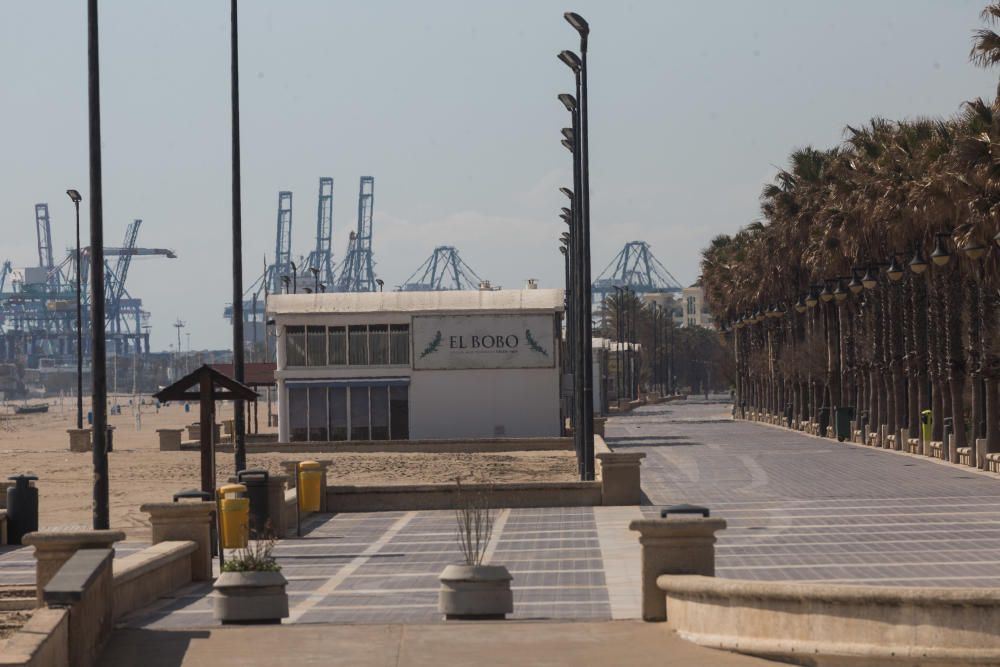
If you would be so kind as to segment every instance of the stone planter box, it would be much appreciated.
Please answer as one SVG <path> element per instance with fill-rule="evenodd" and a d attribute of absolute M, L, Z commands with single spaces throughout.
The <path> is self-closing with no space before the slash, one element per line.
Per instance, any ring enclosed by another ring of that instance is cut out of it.
<path fill-rule="evenodd" d="M 513 600 L 510 585 L 512 577 L 504 566 L 481 565 L 477 566 L 463 565 L 448 565 L 440 575 L 439 610 L 447 619 L 502 619 L 513 610 Z"/>
<path fill-rule="evenodd" d="M 280 572 L 223 572 L 214 584 L 213 608 L 214 618 L 224 624 L 231 623 L 256 623 L 267 622 L 278 623 L 289 615 L 288 597 L 286 592 L 287 580 Z"/>

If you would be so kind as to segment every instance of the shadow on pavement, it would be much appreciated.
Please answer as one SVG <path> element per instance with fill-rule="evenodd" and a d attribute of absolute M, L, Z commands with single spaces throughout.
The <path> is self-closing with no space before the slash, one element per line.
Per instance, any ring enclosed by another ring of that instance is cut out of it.
<path fill-rule="evenodd" d="M 169 630 L 119 629 L 114 632 L 108 645 L 102 654 L 99 664 L 106 667 L 132 667 L 138 665 L 145 667 L 176 667 L 181 666 L 193 640 L 210 638 L 211 631 L 205 630 Z"/>

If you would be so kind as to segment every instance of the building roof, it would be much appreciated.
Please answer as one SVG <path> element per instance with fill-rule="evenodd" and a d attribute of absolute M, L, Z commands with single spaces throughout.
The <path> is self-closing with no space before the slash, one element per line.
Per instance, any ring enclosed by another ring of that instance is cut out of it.
<path fill-rule="evenodd" d="M 302 294 L 269 295 L 267 305 L 267 315 L 280 315 L 330 313 L 462 312 L 533 311 L 562 312 L 564 297 L 562 289 L 525 289 L 521 290 L 507 290 L 380 292 Z"/>
<path fill-rule="evenodd" d="M 269 386 L 274 386 L 276 383 L 275 378 L 276 362 L 246 362 L 244 365 L 244 384 L 250 387 Z M 210 364 L 211 368 L 229 377 L 235 377 L 233 363 L 226 363 L 224 364 Z"/>

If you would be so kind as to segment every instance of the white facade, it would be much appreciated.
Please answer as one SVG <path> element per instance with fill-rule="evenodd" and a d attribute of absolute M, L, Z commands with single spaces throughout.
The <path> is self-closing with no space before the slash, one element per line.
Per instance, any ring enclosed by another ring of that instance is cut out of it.
<path fill-rule="evenodd" d="M 282 442 L 312 440 L 416 439 L 559 436 L 561 432 L 559 392 L 559 323 L 564 296 L 561 290 L 530 289 L 458 292 L 407 292 L 273 295 L 266 306 L 276 329 L 279 436 Z"/>
<path fill-rule="evenodd" d="M 683 326 L 687 327 L 692 326 L 698 326 L 706 328 L 715 329 L 715 324 L 714 319 L 708 310 L 704 300 L 704 291 L 700 284 L 697 284 L 684 288 L 682 292 L 683 318 Z"/>

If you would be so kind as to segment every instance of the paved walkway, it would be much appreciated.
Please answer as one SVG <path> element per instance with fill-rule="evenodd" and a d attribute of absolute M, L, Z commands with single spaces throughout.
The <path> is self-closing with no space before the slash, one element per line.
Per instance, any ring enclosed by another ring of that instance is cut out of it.
<path fill-rule="evenodd" d="M 642 487 L 652 506 L 642 508 L 648 514 L 658 514 L 659 506 L 685 502 L 710 506 L 713 516 L 725 517 L 730 527 L 719 534 L 717 576 L 757 580 L 808 580 L 850 584 L 976 587 L 1000 587 L 1000 477 L 914 456 L 822 439 L 767 425 L 730 420 L 730 403 L 691 402 L 642 407 L 632 414 L 608 421 L 608 440 L 613 448 L 647 452 L 642 471 Z"/>
<path fill-rule="evenodd" d="M 289 583 L 290 617 L 285 623 L 437 623 L 443 619 L 437 610 L 438 576 L 447 564 L 462 561 L 456 540 L 455 515 L 450 511 L 401 511 L 312 517 L 305 525 L 306 538 L 282 540 L 274 551 Z M 501 510 L 496 521 L 489 561 L 505 565 L 513 574 L 514 613 L 511 618 L 547 620 L 598 620 L 640 618 L 639 552 L 636 535 L 627 530 L 630 519 L 642 516 L 638 508 L 626 508 L 557 508 Z M 211 614 L 210 584 L 195 584 L 122 620 L 125 626 L 150 629 L 204 628 L 217 625 Z"/>
<path fill-rule="evenodd" d="M 272 667 L 277 664 L 346 667 L 453 667 L 474 665 L 478 667 L 565 667 L 750 667 L 776 664 L 754 658 L 707 649 L 680 640 L 662 624 L 645 624 L 640 621 L 556 623 L 529 623 L 512 621 L 409 625 L 308 625 L 233 627 L 192 630 L 118 630 L 101 659 L 102 667 Z"/>

